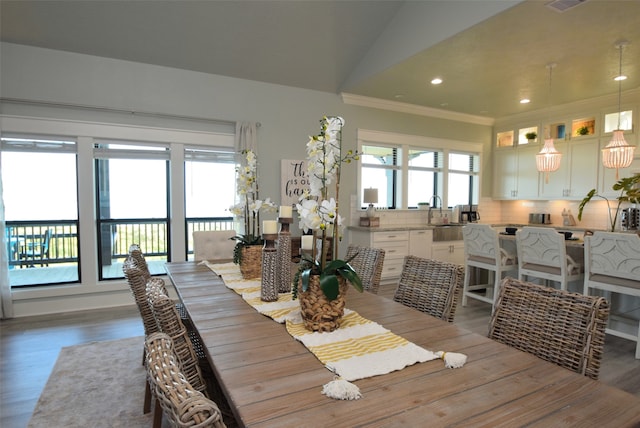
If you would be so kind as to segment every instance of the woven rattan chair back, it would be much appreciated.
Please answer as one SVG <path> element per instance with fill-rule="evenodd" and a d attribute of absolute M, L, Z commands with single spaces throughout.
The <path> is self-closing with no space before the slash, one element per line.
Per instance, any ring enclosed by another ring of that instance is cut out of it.
<path fill-rule="evenodd" d="M 147 284 L 146 291 L 148 302 L 160 331 L 170 336 L 173 342 L 174 349 L 182 372 L 193 388 L 206 394 L 207 392 L 207 386 L 201 371 L 198 359 L 187 330 L 181 320 L 173 302 L 167 295 L 163 285 L 158 281 L 152 279 Z"/>
<path fill-rule="evenodd" d="M 634 234 L 597 231 L 593 236 L 585 236 L 584 241 L 585 278 L 583 291 L 585 295 L 589 295 L 595 290 L 603 290 L 629 296 L 640 297 L 640 237 Z M 607 329 L 607 333 L 636 342 L 635 358 L 640 360 L 640 324 L 637 320 L 638 325 L 637 332 L 631 333 L 630 329 L 621 329 L 612 322 Z M 616 297 L 612 297 L 613 305 L 615 305 Z"/>
<path fill-rule="evenodd" d="M 572 293 L 506 277 L 501 284 L 501 290 L 490 322 L 488 337 L 495 340 L 594 379 L 598 378 L 604 343 L 605 329 L 609 314 L 609 303 L 605 298 Z"/>
<path fill-rule="evenodd" d="M 355 256 L 349 263 L 355 270 L 362 281 L 364 290 L 377 294 L 379 289 L 382 273 L 385 254 L 385 250 L 376 248 L 358 246 L 354 245 L 349 245 L 347 252 L 346 259 L 348 260 L 355 255 Z"/>
<path fill-rule="evenodd" d="M 217 405 L 192 386 L 181 371 L 180 367 L 171 338 L 166 333 L 154 333 L 145 340 L 146 364 L 149 382 L 156 400 L 156 406 L 160 406 L 173 426 L 194 428 L 213 427 L 220 428 L 225 427 L 220 411 Z M 159 427 L 161 423 L 161 413 L 157 412 L 154 421 L 154 427 Z"/>
<path fill-rule="evenodd" d="M 141 316 L 145 333 L 146 336 L 159 331 L 153 312 L 149 305 L 146 294 L 146 285 L 148 278 L 146 274 L 138 267 L 138 263 L 130 256 L 123 262 L 123 269 L 124 275 L 128 283 Z"/>
<path fill-rule="evenodd" d="M 395 292 L 394 301 L 398 302 L 449 322 L 453 322 L 455 313 L 462 289 L 464 277 L 464 266 L 441 261 L 421 258 L 414 256 L 406 256 L 398 286 Z"/>
<path fill-rule="evenodd" d="M 542 279 L 546 281 L 555 281 L 559 283 L 562 290 L 567 290 L 568 282 L 582 280 L 582 265 L 566 254 L 566 245 L 564 235 L 559 233 L 552 228 L 526 226 L 516 232 L 516 238 L 519 268 L 519 280 L 528 280 L 532 277 Z"/>
<path fill-rule="evenodd" d="M 147 262 L 141 249 L 138 244 L 132 244 L 129 248 L 129 255 L 135 263 L 135 267 L 141 270 L 147 278 L 151 277 Z"/>
<path fill-rule="evenodd" d="M 487 224 L 467 224 L 462 229 L 465 259 L 465 274 L 461 305 L 466 306 L 468 298 L 473 298 L 494 305 L 498 294 L 499 287 L 503 274 L 507 272 L 515 272 L 518 268 L 516 255 L 501 247 L 497 231 Z M 474 269 L 483 269 L 489 272 L 487 283 L 478 283 L 473 280 L 474 275 L 472 275 Z M 486 289 L 484 296 L 476 290 Z"/>

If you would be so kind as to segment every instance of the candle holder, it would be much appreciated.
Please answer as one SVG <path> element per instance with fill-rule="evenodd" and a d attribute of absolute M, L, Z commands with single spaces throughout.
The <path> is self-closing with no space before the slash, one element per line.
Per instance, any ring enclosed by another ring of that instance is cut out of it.
<path fill-rule="evenodd" d="M 291 292 L 292 281 L 291 274 L 291 242 L 290 225 L 293 221 L 293 218 L 289 217 L 279 217 L 278 220 L 281 225 L 280 231 L 278 235 L 277 256 L 278 263 L 276 280 L 277 282 L 277 288 L 279 293 L 287 293 Z"/>
<path fill-rule="evenodd" d="M 278 297 L 277 280 L 277 272 L 278 266 L 277 249 L 275 245 L 278 235 L 269 233 L 270 234 L 265 233 L 262 235 L 264 242 L 262 253 L 262 266 L 261 289 L 261 300 L 268 302 L 277 301 Z"/>

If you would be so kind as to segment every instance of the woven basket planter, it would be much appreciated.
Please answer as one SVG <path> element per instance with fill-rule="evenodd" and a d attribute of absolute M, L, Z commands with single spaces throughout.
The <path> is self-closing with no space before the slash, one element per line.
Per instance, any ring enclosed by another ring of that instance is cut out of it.
<path fill-rule="evenodd" d="M 244 279 L 255 279 L 261 277 L 262 263 L 262 245 L 247 245 L 242 247 L 242 253 L 241 260 L 239 265 L 241 273 Z"/>
<path fill-rule="evenodd" d="M 299 293 L 298 298 L 300 301 L 301 313 L 305 326 L 308 330 L 322 332 L 330 332 L 336 330 L 341 324 L 345 306 L 347 289 L 349 284 L 343 277 L 338 276 L 340 291 L 337 298 L 331 301 L 328 300 L 320 287 L 320 279 L 319 275 L 314 275 L 310 278 L 308 290 L 304 292 Z M 302 290 L 302 285 L 299 283 L 299 290 Z"/>

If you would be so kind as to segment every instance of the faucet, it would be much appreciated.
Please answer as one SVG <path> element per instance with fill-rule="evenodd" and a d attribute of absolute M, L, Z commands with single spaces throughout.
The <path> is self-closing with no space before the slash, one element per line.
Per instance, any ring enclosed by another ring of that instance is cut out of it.
<path fill-rule="evenodd" d="M 443 203 L 441 198 L 437 195 L 433 195 L 429 200 L 428 220 L 428 224 L 431 224 L 432 216 L 432 208 L 431 201 L 435 199 L 436 204 L 438 199 L 440 200 L 440 209 L 439 207 L 440 213 L 440 218 L 442 218 L 442 205 Z"/>

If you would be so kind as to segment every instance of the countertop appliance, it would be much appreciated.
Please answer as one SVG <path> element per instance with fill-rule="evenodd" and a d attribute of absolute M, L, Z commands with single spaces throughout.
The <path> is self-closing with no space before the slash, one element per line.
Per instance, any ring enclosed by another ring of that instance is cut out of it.
<path fill-rule="evenodd" d="M 636 230 L 640 229 L 640 208 L 627 208 L 622 210 L 621 217 L 621 225 L 623 230 Z"/>
<path fill-rule="evenodd" d="M 530 213 L 529 216 L 529 224 L 551 224 L 551 215 L 547 213 Z"/>
<path fill-rule="evenodd" d="M 480 219 L 480 217 L 478 209 L 478 205 L 459 205 L 453 210 L 456 211 L 456 209 L 459 214 L 458 222 L 461 223 L 478 222 Z"/>

